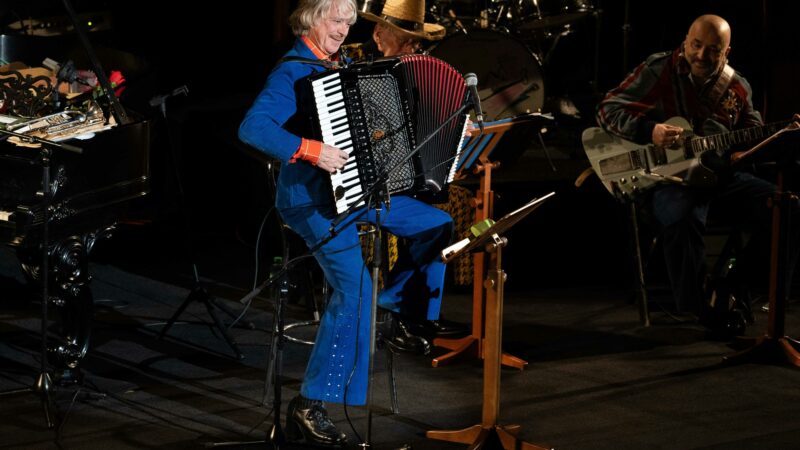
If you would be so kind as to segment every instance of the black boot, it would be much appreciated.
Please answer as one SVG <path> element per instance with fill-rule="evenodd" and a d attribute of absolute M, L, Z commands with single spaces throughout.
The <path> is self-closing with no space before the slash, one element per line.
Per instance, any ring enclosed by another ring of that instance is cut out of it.
<path fill-rule="evenodd" d="M 398 315 L 394 313 L 388 313 L 381 327 L 381 340 L 386 345 L 395 353 L 399 352 L 426 355 L 430 353 L 430 343 L 423 337 L 416 335 L 411 332 L 407 323 Z"/>
<path fill-rule="evenodd" d="M 308 399 L 298 395 L 289 403 L 286 420 L 286 437 L 291 442 L 303 443 L 316 446 L 329 447 L 343 447 L 346 443 L 346 435 L 337 429 L 328 416 L 325 407 L 321 401 Z"/>

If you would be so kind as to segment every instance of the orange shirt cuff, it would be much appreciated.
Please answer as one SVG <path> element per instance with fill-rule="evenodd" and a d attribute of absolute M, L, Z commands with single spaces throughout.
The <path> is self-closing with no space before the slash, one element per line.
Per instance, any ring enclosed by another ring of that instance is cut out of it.
<path fill-rule="evenodd" d="M 302 138 L 298 149 L 289 161 L 289 163 L 294 163 L 298 160 L 303 160 L 307 161 L 313 165 L 317 165 L 322 149 L 322 142 L 312 140 L 304 138 Z"/>

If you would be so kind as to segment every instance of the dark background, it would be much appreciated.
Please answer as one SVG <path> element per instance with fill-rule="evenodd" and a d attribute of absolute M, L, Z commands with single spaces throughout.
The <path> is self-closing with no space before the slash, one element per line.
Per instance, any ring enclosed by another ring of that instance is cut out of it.
<path fill-rule="evenodd" d="M 73 4 L 82 17 L 103 18 L 88 35 L 106 70 L 123 70 L 128 86 L 121 99 L 125 106 L 154 122 L 154 141 L 151 150 L 152 194 L 133 214 L 151 225 L 129 235 L 145 234 L 156 245 L 152 252 L 180 243 L 186 235 L 183 220 L 188 221 L 198 255 L 221 260 L 227 267 L 250 266 L 234 247 L 254 248 L 260 224 L 272 203 L 267 161 L 238 141 L 235 129 L 276 61 L 294 40 L 285 22 L 296 2 L 212 2 L 209 8 L 169 1 L 112 2 L 75 0 Z M 617 284 L 629 282 L 628 228 L 624 207 L 613 200 L 595 178 L 577 189 L 572 182 L 587 165 L 580 144 L 580 131 L 593 124 L 593 108 L 600 95 L 621 81 L 626 72 L 653 52 L 673 50 L 681 43 L 692 20 L 702 13 L 718 13 L 733 25 L 731 65 L 745 75 L 754 87 L 754 102 L 769 121 L 784 120 L 797 110 L 798 94 L 794 82 L 800 73 L 797 3 L 764 0 L 636 2 L 594 0 L 591 13 L 570 23 L 570 32 L 557 40 L 540 34 L 519 34 L 515 24 L 496 32 L 502 38 L 522 41 L 541 65 L 547 98 L 543 112 L 554 112 L 556 121 L 545 138 L 555 172 L 537 141 L 513 143 L 523 151 L 496 172 L 497 217 L 532 198 L 555 190 L 558 195 L 511 232 L 506 262 L 510 289 L 571 284 Z M 5 1 L 0 8 L 0 28 L 7 36 L 23 38 L 11 25 L 22 19 L 35 19 L 56 32 L 65 15 L 62 2 Z M 80 68 L 88 64 L 68 32 L 34 41 L 34 48 L 54 47 L 66 53 L 50 58 L 74 59 Z M 39 55 L 26 43 L 4 41 L 3 58 L 39 65 Z M 264 258 L 277 253 L 280 244 L 270 217 L 259 245 Z M 183 85 L 189 93 L 168 99 L 165 118 L 148 103 L 154 96 L 166 94 Z M 461 1 L 446 3 L 466 16 L 501 2 Z M 361 21 L 351 29 L 351 42 L 367 39 L 372 24 Z M 174 154 L 184 190 L 186 212 L 181 215 L 181 198 L 171 162 Z M 577 107 L 577 114 L 564 115 L 554 105 L 565 98 Z M 580 2 L 539 2 L 547 10 Z M 522 25 L 537 18 L 520 18 Z M 474 179 L 465 183 L 474 189 Z M 117 255 L 122 260 L 133 255 Z"/>

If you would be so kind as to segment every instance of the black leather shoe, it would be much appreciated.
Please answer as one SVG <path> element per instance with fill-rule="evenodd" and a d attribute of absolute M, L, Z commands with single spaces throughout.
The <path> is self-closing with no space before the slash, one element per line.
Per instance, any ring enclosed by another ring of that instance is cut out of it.
<path fill-rule="evenodd" d="M 468 335 L 471 331 L 468 325 L 449 321 L 442 319 L 437 320 L 428 320 L 410 323 L 411 329 L 414 334 L 426 336 L 431 338 L 440 337 L 456 338 Z"/>
<path fill-rule="evenodd" d="M 404 319 L 393 313 L 387 315 L 386 319 L 383 323 L 381 334 L 381 340 L 395 353 L 399 352 L 426 355 L 430 353 L 430 343 L 424 337 L 416 335 L 410 331 L 409 326 Z"/>
<path fill-rule="evenodd" d="M 302 443 L 315 446 L 326 447 L 343 447 L 346 443 L 346 435 L 338 430 L 330 419 L 321 401 L 308 399 L 299 395 L 290 401 L 287 411 L 286 424 L 286 436 L 288 441 L 295 443 Z"/>
<path fill-rule="evenodd" d="M 729 341 L 737 336 L 741 336 L 745 334 L 747 324 L 746 315 L 741 310 L 734 308 L 729 310 L 726 303 L 723 307 L 712 308 L 708 306 L 704 306 L 699 314 L 698 323 L 707 329 L 707 338 L 712 340 L 725 341 Z"/>

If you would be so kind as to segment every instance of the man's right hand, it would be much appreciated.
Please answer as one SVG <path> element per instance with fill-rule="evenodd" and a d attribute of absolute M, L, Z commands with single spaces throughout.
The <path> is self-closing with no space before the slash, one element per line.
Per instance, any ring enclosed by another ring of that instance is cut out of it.
<path fill-rule="evenodd" d="M 655 125 L 652 134 L 652 141 L 655 145 L 667 147 L 671 146 L 678 142 L 683 131 L 683 128 L 663 123 Z"/>
<path fill-rule="evenodd" d="M 333 173 L 344 166 L 348 158 L 348 154 L 345 152 L 337 148 L 327 144 L 323 144 L 319 159 L 316 165 L 329 173 Z"/>

